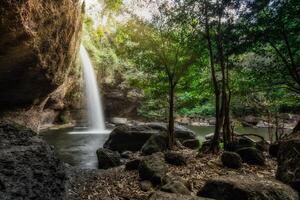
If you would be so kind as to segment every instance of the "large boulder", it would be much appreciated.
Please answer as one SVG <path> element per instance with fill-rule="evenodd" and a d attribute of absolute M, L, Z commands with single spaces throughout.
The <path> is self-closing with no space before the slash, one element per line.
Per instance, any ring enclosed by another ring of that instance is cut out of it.
<path fill-rule="evenodd" d="M 157 135 L 152 135 L 142 147 L 141 150 L 144 155 L 149 155 L 158 152 L 162 152 L 168 149 L 168 137 L 164 134 L 159 134 Z"/>
<path fill-rule="evenodd" d="M 206 182 L 203 188 L 199 191 L 197 195 L 205 197 L 214 198 L 218 200 L 298 200 L 298 195 L 291 187 L 273 179 L 269 179 L 259 178 L 255 176 L 225 176 L 213 179 Z"/>
<path fill-rule="evenodd" d="M 288 139 L 284 140 L 279 143 L 279 148 L 277 156 L 278 166 L 276 176 L 277 179 L 292 186 L 293 187 L 300 193 L 300 132 L 299 132 L 292 134 Z"/>
<path fill-rule="evenodd" d="M 226 151 L 222 153 L 221 158 L 222 164 L 226 167 L 236 169 L 240 168 L 242 165 L 242 159 L 239 154 L 238 154 L 234 152 L 230 152 Z"/>
<path fill-rule="evenodd" d="M 15 125 L 0 124 L 0 199 L 6 200 L 27 199 L 60 200 L 65 199 L 65 186 L 67 178 L 66 177 L 65 168 L 61 162 L 56 157 L 54 152 L 50 146 L 33 132 L 31 130 Z"/>
<path fill-rule="evenodd" d="M 140 162 L 138 170 L 139 172 L 139 176 L 141 180 L 150 180 L 154 185 L 161 184 L 166 175 L 167 166 L 166 165 L 164 161 L 164 155 L 161 153 L 157 153 L 149 156 L 144 157 L 144 159 Z"/>
<path fill-rule="evenodd" d="M 126 125 L 122 125 L 115 128 L 110 135 L 107 141 L 105 142 L 104 147 L 112 150 L 121 152 L 129 150 L 130 151 L 139 151 L 149 138 L 153 135 L 165 134 L 167 131 L 167 125 L 164 123 L 146 123 L 146 124 L 130 126 Z M 181 141 L 189 139 L 195 139 L 196 137 L 194 132 L 180 125 L 175 125 L 175 137 Z"/>
<path fill-rule="evenodd" d="M 248 164 L 255 165 L 264 165 L 265 163 L 265 158 L 262 152 L 257 149 L 253 147 L 246 147 L 238 150 L 237 152 L 241 157 L 243 161 L 244 162 Z"/>
<path fill-rule="evenodd" d="M 234 142 L 233 140 L 229 146 L 229 150 L 232 151 L 237 151 L 242 148 L 249 147 L 255 147 L 256 145 L 256 144 L 251 138 L 244 136 L 237 135 L 239 136 L 235 137 Z"/>
<path fill-rule="evenodd" d="M 156 135 L 160 133 L 162 131 L 158 130 L 155 130 L 147 126 L 133 126 L 121 125 L 123 126 L 119 126 L 112 131 L 107 141 L 105 142 L 104 147 L 112 150 L 121 152 L 126 151 L 139 151 L 146 142 L 152 135 Z"/>
<path fill-rule="evenodd" d="M 173 193 L 169 193 L 165 192 L 157 191 L 150 196 L 149 200 L 212 200 L 214 199 L 199 197 L 188 195 L 177 194 Z"/>
<path fill-rule="evenodd" d="M 176 123 L 174 129 L 175 137 L 178 139 L 182 142 L 182 141 L 190 139 L 196 139 L 196 134 L 191 130 L 181 125 L 177 124 Z M 167 124 L 165 123 L 155 122 L 151 122 L 153 123 L 146 123 L 147 126 L 154 129 L 163 131 L 167 131 Z"/>
<path fill-rule="evenodd" d="M 75 66 L 78 47 L 80 42 L 81 22 L 81 4 L 79 0 L 63 0 L 59 1 L 47 0 L 26 0 L 22 1 L 16 0 L 1 0 L 0 25 L 0 90 L 2 94 L 0 100 L 0 111 L 17 109 L 26 107 L 43 102 L 47 96 L 60 86 L 65 85 L 63 91 L 66 91 L 68 86 L 72 87 L 72 78 L 76 70 Z M 73 81 L 78 81 L 74 77 Z"/>
<path fill-rule="evenodd" d="M 99 148 L 96 153 L 97 155 L 98 161 L 98 165 L 100 169 L 106 169 L 114 167 L 121 165 L 121 160 L 120 162 L 121 157 L 119 153 L 115 151 L 109 150 L 110 149 Z"/>

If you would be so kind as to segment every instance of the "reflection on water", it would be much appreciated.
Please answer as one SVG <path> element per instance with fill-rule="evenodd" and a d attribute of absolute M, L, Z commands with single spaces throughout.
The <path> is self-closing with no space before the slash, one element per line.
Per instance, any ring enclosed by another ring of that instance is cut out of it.
<path fill-rule="evenodd" d="M 49 144 L 54 146 L 55 151 L 60 159 L 65 162 L 73 166 L 77 166 L 83 168 L 97 168 L 97 161 L 96 150 L 101 147 L 102 147 L 104 143 L 107 139 L 110 134 L 68 134 L 72 129 L 62 129 L 58 130 L 51 130 L 46 132 L 41 135 Z"/>

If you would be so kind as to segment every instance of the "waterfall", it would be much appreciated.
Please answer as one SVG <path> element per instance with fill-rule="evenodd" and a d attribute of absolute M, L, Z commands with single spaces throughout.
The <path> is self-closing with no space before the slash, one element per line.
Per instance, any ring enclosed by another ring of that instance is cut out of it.
<path fill-rule="evenodd" d="M 81 45 L 80 48 L 80 56 L 82 64 L 83 70 L 83 75 L 85 87 L 86 102 L 88 118 L 88 133 L 102 133 L 106 132 L 105 129 L 105 125 L 102 104 L 101 99 L 99 93 L 95 72 L 87 51 L 83 45 Z"/>

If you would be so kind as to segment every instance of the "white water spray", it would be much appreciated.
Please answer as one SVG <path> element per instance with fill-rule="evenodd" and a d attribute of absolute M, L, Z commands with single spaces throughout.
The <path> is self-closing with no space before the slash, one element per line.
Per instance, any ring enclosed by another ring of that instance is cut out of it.
<path fill-rule="evenodd" d="M 106 133 L 104 118 L 102 104 L 101 99 L 99 93 L 98 86 L 94 69 L 93 68 L 92 64 L 87 51 L 82 44 L 80 47 L 80 57 L 83 69 L 83 75 L 85 87 L 86 102 L 88 117 L 88 130 L 84 132 L 87 133 L 97 134 Z M 84 133 L 82 132 L 71 132 L 74 133 Z"/>

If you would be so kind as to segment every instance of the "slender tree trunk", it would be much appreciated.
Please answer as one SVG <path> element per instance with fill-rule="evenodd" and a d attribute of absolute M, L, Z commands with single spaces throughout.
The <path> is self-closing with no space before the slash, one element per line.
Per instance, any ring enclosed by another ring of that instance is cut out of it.
<path fill-rule="evenodd" d="M 220 131 L 221 129 L 220 110 L 220 92 L 216 75 L 214 60 L 212 45 L 212 43 L 210 33 L 209 19 L 208 12 L 208 3 L 209 2 L 205 1 L 205 11 L 204 9 L 205 15 L 205 26 L 206 36 L 209 54 L 210 59 L 211 71 L 212 80 L 214 88 L 215 102 L 215 115 L 216 121 L 214 133 L 214 136 L 211 143 L 210 147 L 210 151 L 213 153 L 217 153 L 219 150 Z"/>
<path fill-rule="evenodd" d="M 175 141 L 174 140 L 174 91 L 175 87 L 172 82 L 173 81 L 170 81 L 169 95 L 169 111 L 168 128 L 168 137 L 169 139 L 168 144 L 170 149 L 172 149 Z"/>

